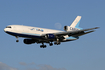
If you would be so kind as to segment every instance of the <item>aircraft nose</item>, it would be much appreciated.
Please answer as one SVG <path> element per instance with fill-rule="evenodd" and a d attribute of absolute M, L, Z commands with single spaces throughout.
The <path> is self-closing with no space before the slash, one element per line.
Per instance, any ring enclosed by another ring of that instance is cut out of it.
<path fill-rule="evenodd" d="M 4 29 L 5 33 L 7 31 L 5 27 Z"/>

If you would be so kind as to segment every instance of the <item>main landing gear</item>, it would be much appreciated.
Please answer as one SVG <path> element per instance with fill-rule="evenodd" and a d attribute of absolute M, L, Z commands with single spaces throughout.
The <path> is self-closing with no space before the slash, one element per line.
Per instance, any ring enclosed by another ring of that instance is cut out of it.
<path fill-rule="evenodd" d="M 60 42 L 56 43 L 58 42 L 54 42 L 55 45 L 60 45 L 61 43 Z"/>
<path fill-rule="evenodd" d="M 41 46 L 40 44 L 40 48 L 46 48 L 48 46 L 44 45 L 44 44 L 43 42 Z"/>
<path fill-rule="evenodd" d="M 52 43 L 48 44 L 51 46 L 54 44 Z"/>
<path fill-rule="evenodd" d="M 54 44 L 52 42 L 48 44 L 51 46 Z"/>
<path fill-rule="evenodd" d="M 46 48 L 46 45 L 40 45 L 40 48 Z"/>
<path fill-rule="evenodd" d="M 58 41 L 53 44 L 58 45 L 60 44 L 60 43 L 59 39 L 56 40 Z"/>
<path fill-rule="evenodd" d="M 43 42 L 41 46 L 40 44 L 40 48 L 46 48 L 48 46 L 44 45 L 44 44 Z M 53 45 L 52 41 L 51 44 L 49 41 L 49 45 L 52 46 Z"/>

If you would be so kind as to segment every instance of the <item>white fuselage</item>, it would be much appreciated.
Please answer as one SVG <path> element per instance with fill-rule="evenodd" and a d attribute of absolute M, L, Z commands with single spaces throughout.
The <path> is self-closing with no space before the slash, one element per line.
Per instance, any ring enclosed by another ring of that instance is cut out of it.
<path fill-rule="evenodd" d="M 11 35 L 16 36 L 28 38 L 41 39 L 40 36 L 47 34 L 58 33 L 63 32 L 65 31 L 55 30 L 50 29 L 35 27 L 28 26 L 18 25 L 11 25 L 7 26 L 4 30 L 5 32 Z M 77 38 L 72 37 L 68 37 L 68 35 L 64 36 L 64 39 L 65 37 L 64 41 L 68 40 L 66 41 L 72 40 L 76 40 Z M 10 29 L 10 27 L 11 27 L 11 28 Z"/>

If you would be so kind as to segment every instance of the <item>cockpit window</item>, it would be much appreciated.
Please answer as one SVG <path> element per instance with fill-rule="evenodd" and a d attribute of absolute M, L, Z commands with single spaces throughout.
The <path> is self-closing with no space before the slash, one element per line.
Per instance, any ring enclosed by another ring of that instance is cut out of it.
<path fill-rule="evenodd" d="M 11 26 L 7 26 L 6 28 L 11 28 Z"/>

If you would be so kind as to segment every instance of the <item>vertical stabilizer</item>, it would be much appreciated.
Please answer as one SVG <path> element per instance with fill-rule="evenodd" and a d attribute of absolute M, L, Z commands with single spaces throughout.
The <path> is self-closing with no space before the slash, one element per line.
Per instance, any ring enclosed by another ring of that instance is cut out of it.
<path fill-rule="evenodd" d="M 82 28 L 79 28 L 79 24 L 81 19 L 81 16 L 77 16 L 76 18 L 70 26 L 71 27 L 80 29 Z"/>

